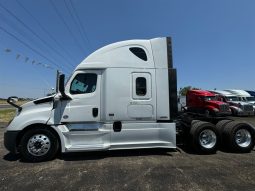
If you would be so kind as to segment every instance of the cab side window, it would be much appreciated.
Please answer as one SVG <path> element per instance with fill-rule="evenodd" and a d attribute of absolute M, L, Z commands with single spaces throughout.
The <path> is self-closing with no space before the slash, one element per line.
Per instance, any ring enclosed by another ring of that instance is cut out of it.
<path fill-rule="evenodd" d="M 97 78 L 97 74 L 93 73 L 80 73 L 76 75 L 71 84 L 70 91 L 71 94 L 83 94 L 92 93 L 96 90 Z"/>
<path fill-rule="evenodd" d="M 152 74 L 143 72 L 139 73 L 135 72 L 136 73 L 132 73 L 132 99 L 137 100 L 148 100 L 152 98 L 152 91 L 151 87 L 152 87 L 151 79 L 151 75 Z"/>
<path fill-rule="evenodd" d="M 136 77 L 136 95 L 141 96 L 145 96 L 147 92 L 147 88 L 146 85 L 147 87 L 146 83 L 147 85 L 146 80 L 146 78 L 142 77 L 138 77 L 137 79 Z"/>

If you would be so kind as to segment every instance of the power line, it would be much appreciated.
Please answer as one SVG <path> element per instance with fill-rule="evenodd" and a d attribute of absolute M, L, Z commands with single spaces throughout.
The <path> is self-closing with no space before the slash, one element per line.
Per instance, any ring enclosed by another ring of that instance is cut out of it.
<path fill-rule="evenodd" d="M 19 34 L 22 35 L 23 39 L 24 37 L 26 38 L 30 41 L 32 41 L 32 43 L 34 43 L 33 39 L 31 40 L 28 39 L 30 38 L 28 38 L 26 33 L 25 33 L 21 30 L 20 29 L 16 24 L 11 21 L 13 20 L 11 20 L 5 16 L 5 15 L 0 12 L 0 18 L 11 28 L 15 30 L 13 31 L 19 31 Z"/>
<path fill-rule="evenodd" d="M 4 14 L 3 16 L 0 12 L 0 18 L 4 19 L 2 20 L 8 21 L 8 20 L 5 16 Z M 47 68 L 54 69 L 52 67 L 48 65 L 47 67 L 47 64 L 42 64 L 46 69 Z M 7 22 L 6 23 L 7 25 L 13 28 L 14 28 L 14 26 L 15 26 L 16 29 L 18 30 L 16 27 L 18 26 L 15 25 L 12 26 Z M 22 55 L 19 54 L 17 54 L 16 59 L 16 60 Z M 7 51 L 5 52 L 9 52 L 12 50 L 8 48 L 5 50 L 9 50 Z M 32 61 L 33 59 L 32 64 L 34 64 L 36 62 L 33 58 Z M 23 36 L 27 36 L 24 34 L 22 33 L 24 32 L 20 32 Z M 9 45 L 4 45 L 7 47 L 9 47 Z M 26 59 L 29 59 L 29 57 L 26 57 Z M 28 60 L 25 60 L 26 63 Z M 37 63 L 40 63 L 41 64 L 40 62 Z"/>
<path fill-rule="evenodd" d="M 45 45 L 49 47 L 53 50 L 59 55 L 61 56 L 59 57 L 62 57 L 61 54 L 59 54 L 57 50 L 45 41 L 38 35 L 28 26 L 20 19 L 8 9 L 5 7 L 0 3 L 0 7 L 10 14 L 12 16 L 20 23 L 28 30 L 33 34 L 39 39 L 41 39 L 39 40 L 45 44 Z"/>
<path fill-rule="evenodd" d="M 77 14 L 77 10 L 76 10 L 74 5 L 73 4 L 72 0 L 69 0 L 72 8 L 73 9 L 77 19 L 80 25 L 82 30 L 83 30 L 83 34 L 85 35 L 86 39 L 91 50 L 92 50 L 92 46 L 87 34 L 84 26 L 81 21 L 78 12 Z"/>
<path fill-rule="evenodd" d="M 81 36 L 84 41 L 85 45 L 86 43 L 86 39 L 85 41 L 84 35 L 83 35 L 79 25 L 79 22 L 78 24 L 73 14 L 66 1 L 67 0 L 64 0 L 64 4 L 68 11 L 68 12 L 70 15 L 75 25 L 77 25 L 78 30 Z"/>
<path fill-rule="evenodd" d="M 68 51 L 62 46 L 60 44 L 50 33 L 51 32 L 47 31 L 45 27 L 43 27 L 43 26 L 36 17 L 34 17 L 30 11 L 25 7 L 24 7 L 22 3 L 17 0 L 15 0 L 24 11 L 34 20 L 47 35 L 56 43 L 57 46 L 58 44 L 58 47 L 62 48 L 69 57 L 68 57 L 70 60 L 68 61 L 71 61 L 71 59 L 70 58 L 72 57 L 70 53 L 69 55 L 69 51 Z M 67 58 L 67 57 L 66 57 L 62 55 L 63 57 Z"/>
<path fill-rule="evenodd" d="M 63 68 L 61 67 L 56 63 L 50 59 L 48 58 L 44 55 L 32 47 L 28 44 L 23 41 L 13 34 L 7 31 L 7 30 L 0 26 L 0 30 L 1 30 L 18 41 L 24 45 L 28 48 L 30 49 L 39 55 L 47 60 L 51 63 L 55 65 L 56 67 L 62 69 L 63 71 Z"/>
<path fill-rule="evenodd" d="M 50 84 L 45 77 L 46 76 L 44 76 L 33 67 L 32 68 L 34 69 L 35 73 L 39 74 L 36 76 L 40 77 L 40 78 L 44 83 L 47 87 L 52 87 L 52 85 L 50 85 Z M 6 85 L 10 86 L 10 85 L 9 83 L 4 82 L 0 82 L 0 87 L 2 83 L 2 85 Z M 5 49 L 9 51 L 7 52 L 11 52 L 14 50 L 12 49 Z M 1 43 L 4 44 L 6 47 L 6 43 L 4 42 Z M 29 87 L 29 89 L 33 89 L 33 88 Z M 42 88 L 38 88 L 36 89 L 41 89 Z M 51 69 L 53 69 L 52 66 Z M 11 85 L 11 86 L 15 86 L 13 85 Z M 17 51 L 16 49 L 15 51 Z M 32 63 L 33 65 L 33 62 Z M 34 88 L 35 89 L 37 88 Z"/>
<path fill-rule="evenodd" d="M 80 50 L 83 55 L 85 50 L 82 49 L 84 48 L 80 45 L 79 41 L 75 38 L 75 36 L 68 25 L 67 24 L 66 22 L 56 7 L 52 0 L 49 0 L 49 1 L 54 9 L 56 13 L 61 20 L 64 24 L 67 29 L 73 38 Z"/>

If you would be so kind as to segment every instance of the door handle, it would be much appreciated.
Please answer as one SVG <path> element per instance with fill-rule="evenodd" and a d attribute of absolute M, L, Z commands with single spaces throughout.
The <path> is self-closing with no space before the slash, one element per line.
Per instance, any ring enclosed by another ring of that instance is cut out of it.
<path fill-rule="evenodd" d="M 94 118 L 98 116 L 98 108 L 93 108 L 92 110 L 92 114 Z"/>

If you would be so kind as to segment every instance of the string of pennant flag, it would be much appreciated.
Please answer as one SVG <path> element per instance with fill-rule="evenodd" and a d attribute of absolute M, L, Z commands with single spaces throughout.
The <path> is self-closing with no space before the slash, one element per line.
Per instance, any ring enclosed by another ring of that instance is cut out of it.
<path fill-rule="evenodd" d="M 48 69 L 54 70 L 55 68 L 52 66 L 51 65 L 40 62 L 33 59 L 30 59 L 29 57 L 21 55 L 20 53 L 15 53 L 16 55 L 16 60 L 18 60 L 22 58 L 22 57 L 24 58 L 24 62 L 27 63 L 31 63 L 32 65 L 36 65 L 41 66 Z M 3 50 L 7 53 L 11 53 L 13 52 L 12 49 L 8 48 L 6 48 Z"/>

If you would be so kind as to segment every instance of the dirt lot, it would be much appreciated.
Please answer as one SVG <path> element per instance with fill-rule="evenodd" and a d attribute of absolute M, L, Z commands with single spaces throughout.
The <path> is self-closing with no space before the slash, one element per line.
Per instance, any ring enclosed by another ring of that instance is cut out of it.
<path fill-rule="evenodd" d="M 3 136 L 5 124 L 1 123 L 0 128 L 0 190 L 66 190 L 118 190 L 168 190 L 195 191 L 204 190 L 255 191 L 255 151 L 248 154 L 239 154 L 227 153 L 219 151 L 213 155 L 202 155 L 190 154 L 180 149 L 180 151 L 168 150 L 154 150 L 156 149 L 106 152 L 80 153 L 65 155 L 58 158 L 53 161 L 33 164 L 20 161 L 18 156 L 15 156 L 8 153 L 3 146 Z M 255 124 L 255 118 L 241 118 L 254 124 Z"/>

